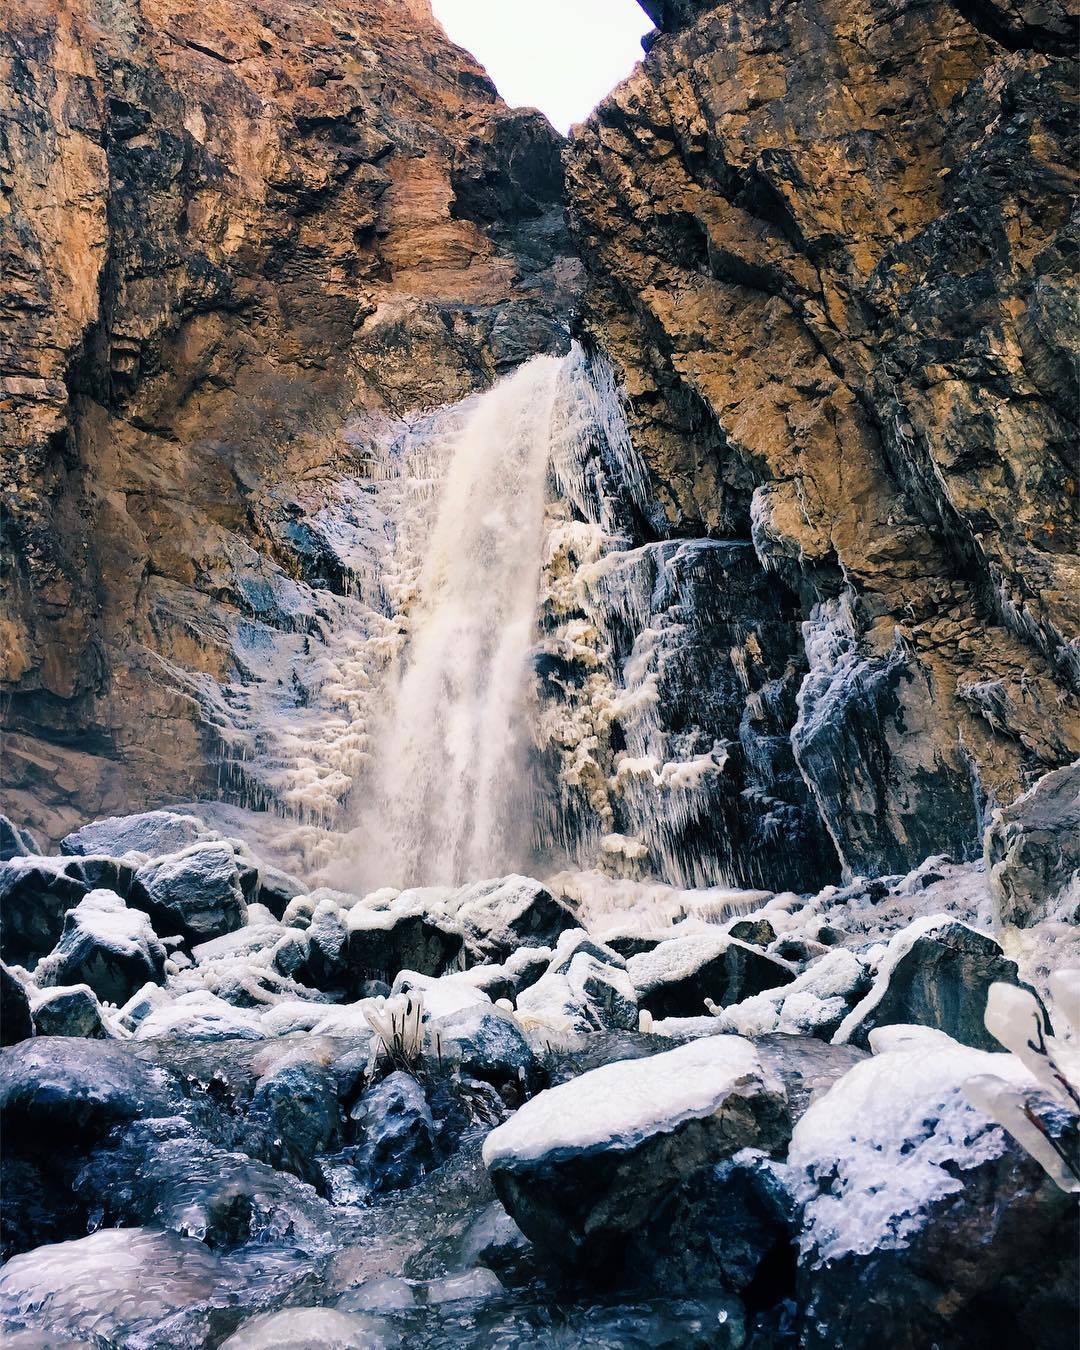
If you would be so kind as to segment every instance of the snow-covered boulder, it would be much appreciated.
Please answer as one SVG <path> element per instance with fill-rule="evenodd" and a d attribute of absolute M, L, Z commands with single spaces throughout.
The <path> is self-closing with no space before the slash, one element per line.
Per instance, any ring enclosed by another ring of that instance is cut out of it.
<path fill-rule="evenodd" d="M 236 1007 L 207 990 L 193 990 L 154 1008 L 139 1022 L 135 1032 L 136 1040 L 147 1040 L 170 1036 L 179 1036 L 194 1040 L 261 1039 L 266 1034 L 257 1012 Z"/>
<path fill-rule="evenodd" d="M 100 854 L 121 857 L 131 854 L 141 858 L 149 858 L 177 852 L 195 843 L 221 840 L 221 835 L 195 815 L 164 810 L 155 810 L 126 816 L 109 817 L 90 823 L 67 835 L 60 843 L 61 852 L 68 855 Z"/>
<path fill-rule="evenodd" d="M 636 1030 L 639 1022 L 639 1011 L 635 989 L 626 971 L 581 950 L 571 960 L 565 972 L 565 977 L 571 993 L 580 1004 L 586 1008 L 591 1019 L 603 1030 Z"/>
<path fill-rule="evenodd" d="M 421 996 L 427 1020 L 448 1017 L 466 1009 L 491 1007 L 490 996 L 470 981 L 461 973 L 439 977 L 429 976 L 413 970 L 403 970 L 395 977 L 390 993 L 394 997 L 410 993 L 417 993 Z"/>
<path fill-rule="evenodd" d="M 201 943 L 237 929 L 245 924 L 246 908 L 241 869 L 232 845 L 225 842 L 200 842 L 163 857 L 155 858 L 138 869 L 129 899 L 130 903 L 147 911 L 161 936 L 178 935 L 193 943 Z"/>
<path fill-rule="evenodd" d="M 967 1048 L 934 1030 L 892 1027 L 874 1039 L 886 1049 L 854 1067 L 813 1104 L 795 1127 L 788 1158 L 792 1186 L 802 1209 L 799 1273 L 800 1302 L 805 1303 L 806 1344 L 820 1350 L 841 1345 L 847 1350 L 887 1346 L 909 1350 L 937 1344 L 987 1345 L 1032 1343 L 1065 1347 L 1075 1338 L 1077 1281 L 1075 1204 L 1009 1136 L 971 1104 L 964 1088 L 970 1078 L 989 1073 L 1031 1089 L 1036 1102 L 1036 1085 L 1016 1058 Z M 1050 1106 L 1042 1117 L 1067 1148 L 1076 1148 L 1076 1125 Z"/>
<path fill-rule="evenodd" d="M 706 1000 L 722 1008 L 771 988 L 789 983 L 796 977 L 790 966 L 767 955 L 757 948 L 721 933 L 701 933 L 676 937 L 664 942 L 649 952 L 630 958 L 627 969 L 636 991 L 640 1006 L 658 1018 L 696 1016 L 706 1011 Z"/>
<path fill-rule="evenodd" d="M 88 893 L 66 916 L 62 935 L 54 952 L 39 964 L 39 981 L 46 985 L 88 985 L 101 1000 L 121 1005 L 146 982 L 163 983 L 166 952 L 146 915 L 138 910 L 129 908 L 119 896 L 109 890 L 95 890 Z"/>
<path fill-rule="evenodd" d="M 17 856 L 34 855 L 41 853 L 39 847 L 30 831 L 15 825 L 6 815 L 0 814 L 0 861 L 7 861 Z"/>
<path fill-rule="evenodd" d="M 557 940 L 548 969 L 551 974 L 567 974 L 571 964 L 578 956 L 586 955 L 597 961 L 622 970 L 626 968 L 626 961 L 612 948 L 594 938 L 585 929 L 575 928 L 564 931 Z"/>
<path fill-rule="evenodd" d="M 616 1268 L 628 1237 L 643 1225 L 661 1197 L 683 1178 L 748 1146 L 774 1152 L 788 1142 L 790 1123 L 784 1086 L 763 1064 L 750 1042 L 738 1037 L 716 1035 L 655 1056 L 611 1063 L 539 1094 L 487 1137 L 482 1153 L 499 1198 L 525 1234 L 560 1261 Z"/>
<path fill-rule="evenodd" d="M 399 971 L 406 969 L 434 976 L 442 975 L 457 963 L 464 944 L 463 936 L 446 921 L 430 917 L 421 904 L 410 902 L 406 893 L 387 908 L 376 908 L 361 904 L 353 907 L 347 915 L 349 968 L 356 979 L 382 979 L 391 983 Z"/>
<path fill-rule="evenodd" d="M 718 1012 L 717 1018 L 720 1030 L 755 1037 L 774 1032 L 815 1036 L 827 1039 L 833 1035 L 853 1005 L 870 987 L 869 971 L 865 962 L 853 952 L 843 948 L 828 951 L 792 982 L 753 996 Z"/>
<path fill-rule="evenodd" d="M 36 1031 L 39 1036 L 63 1036 L 93 1038 L 106 1038 L 109 1033 L 104 1021 L 101 1006 L 93 990 L 85 984 L 44 989 L 33 998 L 31 1006 Z"/>
<path fill-rule="evenodd" d="M 561 933 L 579 925 L 569 908 L 536 881 L 522 876 L 512 875 L 463 887 L 447 902 L 448 911 L 464 932 L 470 949 L 487 961 L 503 961 L 520 947 L 553 946 Z"/>
<path fill-rule="evenodd" d="M 999 1048 L 983 1023 L 989 985 L 996 982 L 1018 983 L 1017 965 L 1005 957 L 997 941 L 946 915 L 930 915 L 915 921 L 892 938 L 877 970 L 872 988 L 845 1018 L 834 1035 L 837 1042 L 868 1046 L 870 1033 L 877 1028 L 898 1024 L 910 1024 L 935 1028 L 970 1046 L 990 1050 Z"/>

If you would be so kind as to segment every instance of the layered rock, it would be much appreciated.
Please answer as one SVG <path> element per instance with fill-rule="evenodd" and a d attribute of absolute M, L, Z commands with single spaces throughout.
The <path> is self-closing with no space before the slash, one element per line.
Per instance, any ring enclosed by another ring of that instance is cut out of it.
<path fill-rule="evenodd" d="M 524 356 L 560 345 L 578 274 L 562 225 L 560 139 L 538 113 L 506 108 L 477 62 L 447 41 L 424 0 L 342 0 L 305 6 L 302 16 L 285 0 L 217 0 L 197 5 L 128 0 L 107 7 L 15 1 L 0 18 L 5 213 L 0 308 L 6 594 L 0 626 L 8 713 L 4 794 L 13 814 L 55 841 L 78 821 L 142 803 L 215 795 L 225 679 L 250 680 L 257 650 L 282 631 L 316 644 L 327 618 L 325 595 L 345 587 L 342 564 L 312 521 L 342 475 L 363 476 L 365 444 L 385 419 L 468 395 Z"/>
<path fill-rule="evenodd" d="M 796 757 L 845 867 L 858 873 L 906 870 L 930 852 L 974 850 L 984 801 L 1008 802 L 1038 775 L 1076 756 L 1076 567 L 1073 525 L 1075 414 L 1070 204 L 1075 151 L 1068 97 L 1075 82 L 1070 21 L 1061 7 L 818 1 L 809 7 L 658 0 L 646 6 L 660 25 L 642 64 L 576 133 L 567 156 L 572 225 L 589 274 L 582 329 L 615 362 L 628 393 L 633 436 L 650 474 L 656 531 L 752 539 L 759 564 L 801 597 L 807 662 L 790 730 Z"/>

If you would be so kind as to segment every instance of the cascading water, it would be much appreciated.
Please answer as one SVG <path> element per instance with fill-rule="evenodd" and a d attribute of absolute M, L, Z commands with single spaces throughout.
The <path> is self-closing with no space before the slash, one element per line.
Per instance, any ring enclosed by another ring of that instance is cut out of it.
<path fill-rule="evenodd" d="M 534 640 L 547 474 L 562 361 L 540 356 L 479 398 L 461 426 L 443 439 L 446 458 L 432 526 L 414 596 L 408 599 L 405 663 L 389 695 L 390 710 L 377 741 L 362 820 L 364 880 L 372 884 L 451 884 L 496 874 L 523 865 L 530 831 L 526 757 L 528 732 L 524 709 L 530 649 Z"/>

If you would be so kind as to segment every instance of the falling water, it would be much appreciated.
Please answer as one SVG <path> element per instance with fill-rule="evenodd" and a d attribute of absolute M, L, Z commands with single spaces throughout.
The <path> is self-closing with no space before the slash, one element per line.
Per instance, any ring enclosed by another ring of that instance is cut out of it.
<path fill-rule="evenodd" d="M 372 884 L 446 884 L 492 875 L 524 861 L 530 830 L 526 767 L 528 728 L 524 710 L 529 654 L 534 638 L 552 425 L 563 362 L 540 356 L 481 396 L 449 437 L 430 535 L 406 615 L 408 645 L 375 752 L 373 774 L 365 790 L 363 870 Z"/>

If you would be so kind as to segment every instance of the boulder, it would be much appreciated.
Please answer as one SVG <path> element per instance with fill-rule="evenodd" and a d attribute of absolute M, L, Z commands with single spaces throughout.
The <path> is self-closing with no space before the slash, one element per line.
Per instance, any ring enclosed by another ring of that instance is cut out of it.
<path fill-rule="evenodd" d="M 431 1109 L 421 1086 L 409 1073 L 397 1071 L 366 1091 L 350 1112 L 351 1129 L 357 1144 L 350 1158 L 360 1184 L 371 1194 L 375 1195 L 410 1187 L 419 1182 L 436 1159 L 436 1129 Z"/>
<path fill-rule="evenodd" d="M 200 943 L 240 928 L 245 922 L 246 907 L 240 867 L 232 846 L 222 842 L 194 843 L 180 851 L 151 860 L 137 870 L 129 901 L 149 914 L 158 932 L 165 936 L 179 935 L 189 942 Z"/>
<path fill-rule="evenodd" d="M 796 977 L 790 966 L 769 956 L 757 948 L 720 933 L 701 933 L 670 939 L 649 952 L 630 958 L 626 967 L 636 991 L 640 1007 L 659 1018 L 697 1016 L 706 1012 L 706 999 L 719 1007 L 725 1007 L 768 989 L 789 983 Z"/>
<path fill-rule="evenodd" d="M 62 935 L 54 953 L 41 963 L 42 980 L 49 985 L 87 984 L 101 1000 L 121 1005 L 146 982 L 163 983 L 166 953 L 145 914 L 127 907 L 119 896 L 108 890 L 90 891 L 67 915 Z"/>
<path fill-rule="evenodd" d="M 439 1054 L 443 1061 L 455 1065 L 471 1076 L 491 1083 L 498 1087 L 513 1082 L 534 1083 L 539 1069 L 537 1059 L 513 1016 L 494 1006 L 476 1005 L 434 1020 L 427 1029 L 425 1049 L 429 1055 Z"/>
<path fill-rule="evenodd" d="M 830 1039 L 852 1007 L 870 989 L 871 981 L 867 964 L 856 954 L 846 949 L 826 950 L 825 953 L 792 982 L 751 997 L 718 1012 L 718 1023 L 721 1030 L 754 1037 L 773 1032 L 791 1033 Z"/>
<path fill-rule="evenodd" d="M 306 893 L 306 889 L 303 884 L 295 878 L 275 867 L 262 863 L 258 869 L 258 882 L 255 896 L 258 903 L 266 906 L 277 920 L 281 919 L 288 905 L 293 899 Z"/>
<path fill-rule="evenodd" d="M 1008 806 L 994 811 L 984 836 L 984 849 L 996 922 L 1024 927 L 1051 916 L 1075 922 L 1080 912 L 1080 772 L 1080 761 L 1043 776 L 1030 791 Z"/>
<path fill-rule="evenodd" d="M 60 1036 L 105 1039 L 110 1035 L 103 1021 L 101 1006 L 94 992 L 86 983 L 45 989 L 34 998 L 31 1007 L 37 1034 L 41 1036 Z"/>
<path fill-rule="evenodd" d="M 400 1343 L 400 1337 L 375 1317 L 324 1307 L 295 1307 L 276 1312 L 261 1314 L 246 1321 L 221 1345 L 221 1350 L 391 1350 Z"/>
<path fill-rule="evenodd" d="M 999 1046 L 983 1024 L 989 986 L 996 981 L 1018 983 L 1017 964 L 1006 958 L 995 940 L 945 915 L 931 915 L 915 921 L 891 939 L 869 993 L 846 1016 L 835 1034 L 836 1043 L 851 1043 L 866 1048 L 873 1029 L 896 1024 L 910 1024 L 938 1029 L 966 1045 L 993 1051 Z"/>
<path fill-rule="evenodd" d="M 16 826 L 6 815 L 0 814 L 0 861 L 8 861 L 18 856 L 37 855 L 41 852 L 36 841 L 30 831 Z"/>
<path fill-rule="evenodd" d="M 578 926 L 578 922 L 569 908 L 536 881 L 520 876 L 512 875 L 462 888 L 448 904 L 453 920 L 464 929 L 470 949 L 487 961 L 502 962 L 520 947 L 554 946 L 562 932 Z"/>
<path fill-rule="evenodd" d="M 613 1273 L 620 1267 L 628 1239 L 643 1226 L 660 1200 L 685 1178 L 750 1146 L 770 1153 L 782 1148 L 791 1133 L 786 1095 L 780 1080 L 764 1067 L 750 1042 L 736 1036 L 708 1037 L 658 1055 L 608 1064 L 539 1094 L 487 1137 L 482 1154 L 499 1198 L 524 1233 L 559 1262 Z"/>
<path fill-rule="evenodd" d="M 169 1074 L 136 1058 L 126 1044 L 113 1041 L 34 1037 L 4 1051 L 0 1057 L 0 1111 L 3 1121 L 5 1147 L 34 1154 L 71 1149 L 75 1140 L 85 1149 L 115 1125 L 149 1115 L 172 1115 L 179 1107 L 179 1095 Z"/>
<path fill-rule="evenodd" d="M 69 855 L 104 854 L 119 857 L 130 854 L 151 858 L 180 851 L 195 843 L 220 840 L 222 836 L 197 816 L 165 810 L 155 810 L 131 815 L 111 817 L 92 822 L 69 834 L 60 841 L 60 852 Z"/>
<path fill-rule="evenodd" d="M 63 929 L 65 913 L 82 899 L 89 889 L 81 877 L 67 875 L 65 860 L 30 856 L 19 856 L 0 864 L 0 953 L 5 961 L 26 965 L 31 964 L 54 947 Z"/>
<path fill-rule="evenodd" d="M 932 1344 L 961 1346 L 1035 1344 L 1062 1350 L 1075 1344 L 1078 1279 L 1075 1198 L 1059 1190 L 1037 1163 L 968 1100 L 964 1085 L 973 1077 L 988 1073 L 1031 1091 L 1030 1108 L 1065 1149 L 1076 1151 L 1078 1122 L 1048 1102 L 1016 1058 L 962 1047 L 939 1033 L 914 1030 L 856 1066 L 814 1102 L 795 1128 L 788 1159 L 791 1180 L 802 1211 L 798 1281 L 799 1300 L 805 1307 L 803 1344 L 818 1350 L 864 1350 L 885 1345 L 898 1350 L 920 1350 Z"/>
<path fill-rule="evenodd" d="M 355 981 L 349 966 L 349 938 L 346 923 L 347 915 L 332 898 L 326 897 L 317 901 L 310 922 L 303 935 L 304 954 L 289 973 L 299 982 L 311 988 L 341 995 L 352 992 Z M 281 957 L 288 960 L 283 951 Z"/>
<path fill-rule="evenodd" d="M 355 980 L 382 979 L 392 983 L 399 971 L 406 969 L 433 976 L 440 976 L 456 964 L 464 946 L 463 935 L 427 916 L 423 911 L 405 905 L 388 909 L 372 909 L 359 904 L 349 911 L 347 920 L 349 968 Z"/>
<path fill-rule="evenodd" d="M 341 1118 L 338 1096 L 338 1080 L 334 1071 L 313 1062 L 293 1062 L 274 1068 L 257 1081 L 248 1114 L 263 1127 L 268 1137 L 274 1141 L 274 1154 L 267 1160 L 305 1176 L 309 1172 L 303 1161 L 339 1146 Z"/>
<path fill-rule="evenodd" d="M 571 992 L 588 1010 L 590 1016 L 602 1030 L 636 1030 L 639 1022 L 639 1011 L 635 989 L 626 971 L 599 959 L 585 951 L 579 951 L 570 962 L 565 976 Z"/>
<path fill-rule="evenodd" d="M 0 962 L 0 1045 L 13 1045 L 34 1035 L 34 1028 L 27 991 L 21 980 L 4 964 Z"/>

